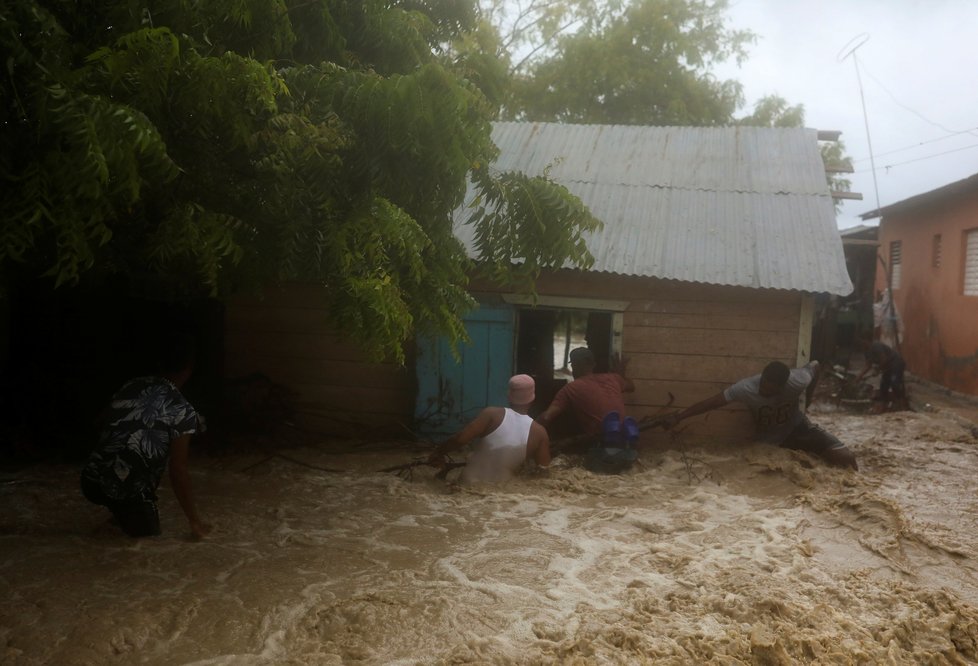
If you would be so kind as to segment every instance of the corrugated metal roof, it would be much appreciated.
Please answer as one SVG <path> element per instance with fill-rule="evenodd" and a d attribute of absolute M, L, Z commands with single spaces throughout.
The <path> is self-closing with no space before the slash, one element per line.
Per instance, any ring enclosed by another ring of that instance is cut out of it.
<path fill-rule="evenodd" d="M 877 238 L 879 227 L 876 225 L 858 225 L 846 229 L 840 230 L 840 236 L 843 238 Z"/>
<path fill-rule="evenodd" d="M 966 178 L 935 189 L 911 197 L 883 207 L 869 211 L 860 215 L 861 219 L 868 220 L 879 217 L 885 217 L 909 211 L 917 208 L 953 200 L 955 198 L 978 190 L 978 173 Z"/>
<path fill-rule="evenodd" d="M 852 291 L 814 129 L 718 128 L 610 126 L 495 122 L 492 136 L 501 153 L 493 168 L 539 175 L 549 166 L 549 176 L 579 196 L 605 227 L 588 237 L 588 247 L 595 258 L 594 271 L 716 284 L 846 294 Z M 471 250 L 472 228 L 457 222 L 456 234 Z M 465 220 L 465 211 L 460 209 L 457 220 Z"/>

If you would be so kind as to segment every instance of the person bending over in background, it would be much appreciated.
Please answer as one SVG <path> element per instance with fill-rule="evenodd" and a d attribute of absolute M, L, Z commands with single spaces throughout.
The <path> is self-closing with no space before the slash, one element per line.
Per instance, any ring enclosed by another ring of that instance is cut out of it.
<path fill-rule="evenodd" d="M 569 358 L 574 379 L 559 390 L 548 408 L 536 420 L 545 427 L 550 426 L 559 415 L 568 411 L 572 412 L 582 433 L 597 435 L 601 433 L 604 419 L 610 412 L 615 412 L 622 417 L 625 415 L 624 394 L 635 390 L 634 382 L 626 377 L 627 359 L 618 359 L 613 372 L 605 373 L 594 373 L 595 359 L 593 352 L 584 346 L 571 350 Z"/>
<path fill-rule="evenodd" d="M 874 410 L 878 412 L 884 411 L 891 402 L 893 409 L 908 409 L 904 380 L 905 360 L 893 349 L 880 341 L 875 341 L 866 350 L 866 365 L 855 381 L 859 383 L 872 368 L 881 373 L 879 391 L 874 397 Z"/>
<path fill-rule="evenodd" d="M 188 467 L 190 436 L 203 428 L 194 408 L 179 391 L 193 373 L 194 345 L 191 337 L 175 336 L 166 341 L 160 362 L 160 375 L 130 379 L 113 397 L 107 411 L 106 425 L 81 474 L 81 492 L 90 502 L 108 507 L 126 534 L 133 537 L 155 536 L 161 532 L 156 491 L 168 462 L 170 479 L 175 495 L 188 520 L 194 538 L 202 538 L 211 530 L 198 516 L 193 498 Z"/>
<path fill-rule="evenodd" d="M 831 464 L 859 470 L 854 454 L 836 437 L 810 422 L 799 408 L 799 398 L 809 387 L 813 387 L 819 371 L 818 362 L 814 361 L 801 368 L 791 369 L 783 363 L 775 361 L 768 364 L 761 374 L 740 380 L 720 393 L 676 413 L 667 424 L 667 428 L 674 428 L 681 420 L 720 408 L 734 401 L 746 404 L 754 418 L 758 439 L 786 448 L 806 451 L 819 456 Z M 806 403 L 812 398 L 809 390 Z"/>
<path fill-rule="evenodd" d="M 535 397 L 535 383 L 532 377 L 525 375 L 516 375 L 509 380 L 508 389 L 509 408 L 488 406 L 460 431 L 438 446 L 428 459 L 429 464 L 442 467 L 445 463 L 445 454 L 476 441 L 474 451 L 467 459 L 461 479 L 466 482 L 493 482 L 504 481 L 517 473 L 526 461 L 534 461 L 539 468 L 546 470 L 550 463 L 549 437 L 547 431 L 526 414 Z"/>

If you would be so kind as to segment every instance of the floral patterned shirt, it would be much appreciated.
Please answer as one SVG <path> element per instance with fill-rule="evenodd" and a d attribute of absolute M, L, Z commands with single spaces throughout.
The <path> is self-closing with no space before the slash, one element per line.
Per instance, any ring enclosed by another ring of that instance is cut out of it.
<path fill-rule="evenodd" d="M 157 488 L 167 465 L 171 440 L 202 430 L 198 414 L 173 383 L 161 377 L 141 377 L 128 382 L 113 396 L 109 409 L 108 423 L 102 433 L 98 445 L 89 458 L 82 475 L 98 484 L 108 498 L 117 500 L 138 499 L 155 500 Z"/>

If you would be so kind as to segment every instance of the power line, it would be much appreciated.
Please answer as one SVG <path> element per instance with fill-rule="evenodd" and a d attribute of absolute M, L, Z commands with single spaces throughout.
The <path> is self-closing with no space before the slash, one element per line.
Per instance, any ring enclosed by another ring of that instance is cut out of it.
<path fill-rule="evenodd" d="M 863 64 L 863 69 L 870 78 L 878 84 L 894 103 L 931 125 L 951 134 L 970 133 L 978 137 L 972 130 L 952 130 L 939 123 L 928 118 L 914 109 L 903 103 Z"/>
<path fill-rule="evenodd" d="M 895 149 L 882 153 L 876 155 L 876 157 L 880 157 L 906 151 L 936 142 L 942 141 L 967 133 L 973 133 L 973 130 L 978 130 L 978 127 L 956 132 L 955 133 L 920 142 L 900 148 Z M 868 156 L 851 160 L 853 164 L 871 159 Z"/>
<path fill-rule="evenodd" d="M 892 91 L 862 63 L 862 70 L 889 96 L 892 101 L 900 107 L 916 116 L 925 122 L 948 133 L 946 136 L 940 137 L 902 148 L 894 149 L 874 156 L 879 157 L 909 150 L 924 145 L 948 139 L 963 134 L 970 134 L 977 137 L 976 131 L 978 127 L 961 130 L 953 130 L 925 116 L 921 113 L 900 101 Z M 853 163 L 865 161 L 870 158 L 866 157 L 853 160 Z"/>
<path fill-rule="evenodd" d="M 874 156 L 870 134 L 868 116 L 866 109 L 865 100 L 856 51 L 870 39 L 869 33 L 862 33 L 854 38 L 842 48 L 837 56 L 839 62 L 851 57 L 854 64 L 861 101 L 867 140 L 870 156 L 872 174 L 877 210 L 881 208 L 880 203 Z"/>
<path fill-rule="evenodd" d="M 972 144 L 972 145 L 956 148 L 939 153 L 916 158 L 897 163 L 884 165 L 881 169 L 889 169 L 894 167 L 928 159 L 973 148 L 978 148 L 978 144 Z M 872 168 L 854 172 L 855 174 L 873 172 Z"/>

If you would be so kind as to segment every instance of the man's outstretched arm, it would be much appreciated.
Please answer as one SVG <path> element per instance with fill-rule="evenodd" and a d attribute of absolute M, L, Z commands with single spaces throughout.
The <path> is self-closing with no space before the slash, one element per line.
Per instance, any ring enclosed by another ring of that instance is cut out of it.
<path fill-rule="evenodd" d="M 812 374 L 812 378 L 806 389 L 805 409 L 807 410 L 813 400 L 815 391 L 821 375 L 821 367 L 818 361 L 811 361 L 808 365 Z"/>
<path fill-rule="evenodd" d="M 476 418 L 471 421 L 458 432 L 437 446 L 428 459 L 429 464 L 437 466 L 444 464 L 445 460 L 444 456 L 449 452 L 460 448 L 477 438 L 484 436 L 489 431 L 493 421 L 493 407 L 487 407 L 482 410 Z"/>
<path fill-rule="evenodd" d="M 683 420 L 723 407 L 729 403 L 722 392 L 707 399 L 690 406 L 683 410 L 672 415 L 670 419 L 665 422 L 666 429 L 670 429 Z"/>
<path fill-rule="evenodd" d="M 536 417 L 534 420 L 545 428 L 551 425 L 558 416 L 566 410 L 567 406 L 567 402 L 563 387 L 555 397 L 547 409 Z"/>

